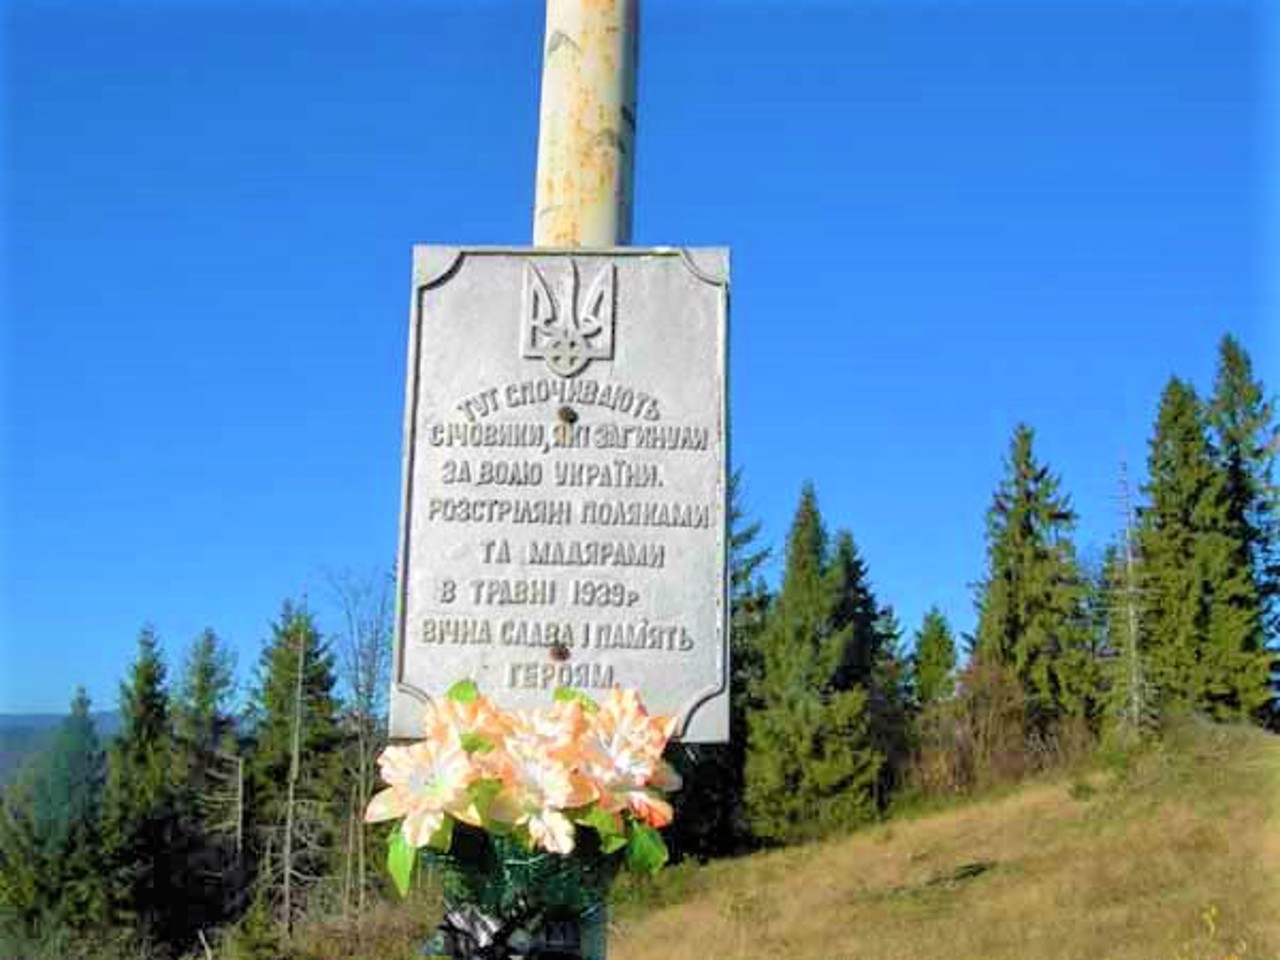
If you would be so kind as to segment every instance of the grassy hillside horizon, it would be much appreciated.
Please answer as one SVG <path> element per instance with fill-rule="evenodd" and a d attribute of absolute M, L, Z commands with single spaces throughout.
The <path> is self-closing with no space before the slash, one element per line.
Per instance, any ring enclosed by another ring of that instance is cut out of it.
<path fill-rule="evenodd" d="M 897 819 L 843 838 L 699 866 L 678 866 L 641 897 L 620 897 L 610 949 L 611 960 L 739 960 L 784 957 L 794 960 L 970 960 L 1055 960 L 1059 958 L 1126 960 L 1280 960 L 1280 738 L 1253 728 L 1212 726 L 1194 721 L 1176 729 L 1166 742 L 1138 757 L 1047 781 L 928 815 Z"/>

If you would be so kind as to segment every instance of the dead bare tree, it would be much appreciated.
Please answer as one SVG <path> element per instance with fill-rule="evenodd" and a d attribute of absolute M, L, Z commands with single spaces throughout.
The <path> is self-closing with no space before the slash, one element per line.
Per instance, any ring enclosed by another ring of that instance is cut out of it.
<path fill-rule="evenodd" d="M 369 883 L 365 828 L 361 816 L 376 786 L 375 760 L 386 741 L 387 700 L 390 678 L 394 606 L 392 577 L 384 572 L 362 575 L 343 571 L 328 573 L 327 578 L 330 594 L 338 609 L 342 626 L 336 636 L 340 675 L 348 707 L 348 722 L 354 734 L 355 752 L 352 765 L 356 788 L 350 827 L 354 841 L 354 893 L 358 912 L 363 912 Z"/>
<path fill-rule="evenodd" d="M 1116 705 L 1121 729 L 1130 739 L 1139 736 L 1154 724 L 1156 711 L 1153 692 L 1140 648 L 1140 611 L 1141 591 L 1134 521 L 1135 513 L 1132 503 L 1126 462 L 1121 461 L 1119 503 L 1123 518 L 1123 552 L 1114 603 L 1121 625 L 1117 632 L 1123 664 L 1117 676 L 1116 692 L 1122 696 Z"/>
<path fill-rule="evenodd" d="M 223 852 L 217 878 L 227 891 L 223 908 L 235 913 L 242 907 L 243 887 L 240 881 L 244 876 L 245 784 L 244 757 L 229 751 L 220 749 L 214 751 L 204 772 L 205 785 L 198 797 L 198 807 L 204 828 L 211 837 L 218 838 L 220 844 L 230 846 L 229 856 Z"/>
<path fill-rule="evenodd" d="M 349 917 L 353 890 L 355 883 L 355 852 L 359 842 L 357 838 L 362 832 L 359 816 L 358 800 L 360 791 L 359 784 L 353 782 L 350 789 L 347 816 L 346 847 L 345 851 L 342 890 L 342 912 L 344 920 Z"/>
<path fill-rule="evenodd" d="M 303 713 L 302 714 L 306 648 L 304 634 L 298 630 L 298 662 L 293 719 L 292 739 L 286 801 L 284 834 L 282 840 L 282 892 L 284 921 L 286 936 L 292 930 L 292 882 L 294 874 L 293 849 L 297 783 L 300 772 Z"/>

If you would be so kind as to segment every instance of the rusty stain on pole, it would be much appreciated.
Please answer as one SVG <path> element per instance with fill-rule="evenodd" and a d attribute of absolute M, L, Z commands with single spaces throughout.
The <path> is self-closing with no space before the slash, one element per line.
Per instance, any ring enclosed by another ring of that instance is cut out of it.
<path fill-rule="evenodd" d="M 547 0 L 541 98 L 533 240 L 535 246 L 570 247 L 604 247 L 625 245 L 630 242 L 635 131 L 635 87 L 638 28 L 638 0 Z"/>

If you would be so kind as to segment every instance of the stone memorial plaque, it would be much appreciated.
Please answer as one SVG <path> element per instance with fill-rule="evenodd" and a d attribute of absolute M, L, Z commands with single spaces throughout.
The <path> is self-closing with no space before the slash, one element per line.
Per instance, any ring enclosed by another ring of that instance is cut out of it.
<path fill-rule="evenodd" d="M 613 685 L 638 689 L 650 712 L 679 715 L 678 735 L 686 741 L 717 742 L 728 738 L 726 462 L 726 364 L 728 253 L 726 249 L 514 249 L 423 246 L 415 248 L 406 412 L 397 627 L 391 712 L 392 736 L 421 736 L 421 705 L 466 677 L 505 707 L 548 705 L 556 687 L 569 686 L 597 696 Z"/>

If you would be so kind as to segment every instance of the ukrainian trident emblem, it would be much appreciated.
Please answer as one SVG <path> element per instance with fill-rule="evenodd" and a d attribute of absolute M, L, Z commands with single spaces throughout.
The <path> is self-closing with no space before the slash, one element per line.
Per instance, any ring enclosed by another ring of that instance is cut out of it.
<path fill-rule="evenodd" d="M 608 262 L 593 279 L 585 295 L 579 299 L 580 276 L 577 261 L 570 259 L 563 278 L 561 298 L 557 301 L 543 275 L 532 262 L 525 262 L 522 358 L 543 359 L 551 371 L 562 377 L 571 377 L 580 372 L 593 360 L 608 360 L 613 358 L 615 311 L 615 265 Z"/>

